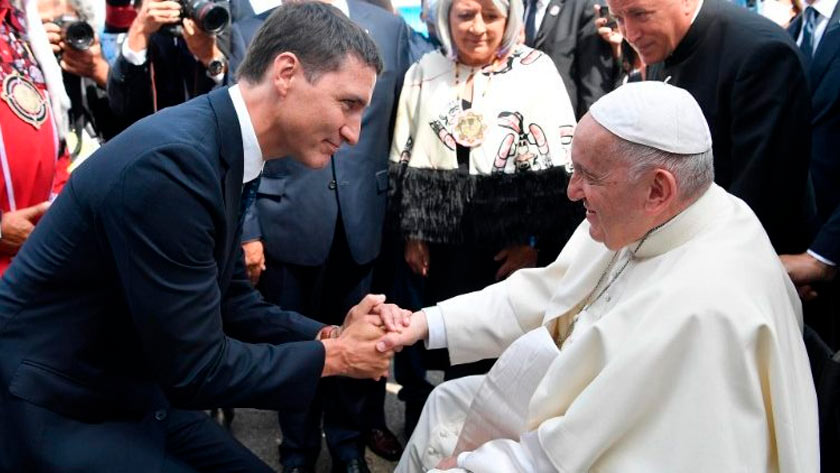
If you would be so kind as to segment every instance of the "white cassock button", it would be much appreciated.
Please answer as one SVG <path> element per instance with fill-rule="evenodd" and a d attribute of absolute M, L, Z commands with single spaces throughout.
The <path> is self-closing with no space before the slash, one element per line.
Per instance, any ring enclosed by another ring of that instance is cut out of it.
<path fill-rule="evenodd" d="M 435 453 L 435 449 L 431 447 L 429 447 L 427 451 L 427 453 L 431 455 Z"/>

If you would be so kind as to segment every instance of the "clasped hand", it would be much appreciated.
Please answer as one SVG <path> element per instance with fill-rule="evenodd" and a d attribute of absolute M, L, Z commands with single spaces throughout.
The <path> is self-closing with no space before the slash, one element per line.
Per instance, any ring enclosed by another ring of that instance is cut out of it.
<path fill-rule="evenodd" d="M 378 346 L 385 335 L 390 333 L 399 334 L 410 326 L 411 312 L 392 304 L 385 304 L 385 296 L 369 294 L 348 312 L 342 325 L 337 332 L 321 340 L 325 344 L 326 355 L 323 376 L 343 375 L 355 378 L 371 378 L 378 379 L 388 375 L 389 364 L 395 350 L 402 347 L 389 345 L 389 349 L 384 349 L 384 345 Z"/>

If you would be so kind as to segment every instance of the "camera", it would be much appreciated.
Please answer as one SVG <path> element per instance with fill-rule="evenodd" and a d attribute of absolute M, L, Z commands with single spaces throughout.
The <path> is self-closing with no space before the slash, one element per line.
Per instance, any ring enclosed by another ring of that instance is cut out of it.
<path fill-rule="evenodd" d="M 224 30 L 230 22 L 230 13 L 226 0 L 177 0 L 181 5 L 182 9 L 181 18 L 190 18 L 204 31 L 211 34 L 217 34 Z M 167 25 L 164 29 L 170 33 L 176 35 L 181 35 L 181 24 L 176 25 Z"/>
<path fill-rule="evenodd" d="M 615 17 L 610 14 L 609 6 L 604 5 L 600 6 L 599 13 L 599 17 L 608 19 L 605 26 L 609 28 L 614 29 L 617 27 L 617 23 Z"/>
<path fill-rule="evenodd" d="M 64 42 L 74 49 L 81 51 L 86 50 L 94 43 L 94 31 L 90 24 L 84 21 L 71 16 L 61 16 L 51 21 L 61 29 L 61 35 Z"/>

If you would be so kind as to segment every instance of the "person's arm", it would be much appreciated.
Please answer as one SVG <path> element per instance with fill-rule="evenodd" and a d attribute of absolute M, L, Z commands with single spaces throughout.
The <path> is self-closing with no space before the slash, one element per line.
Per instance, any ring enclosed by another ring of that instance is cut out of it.
<path fill-rule="evenodd" d="M 244 328 L 244 319 L 223 317 L 222 310 L 227 295 L 220 292 L 216 259 L 218 228 L 223 205 L 212 190 L 218 187 L 218 175 L 190 143 L 169 146 L 165 152 L 150 153 L 124 171 L 123 179 L 111 189 L 100 213 L 105 233 L 102 237 L 112 252 L 126 305 L 150 371 L 175 406 L 190 409 L 203 409 L 223 404 L 269 409 L 302 409 L 309 405 L 319 378 L 328 370 L 355 376 L 378 377 L 388 366 L 388 353 L 383 357 L 373 356 L 376 333 L 347 332 L 346 338 L 330 347 L 317 339 L 279 344 L 250 344 L 226 335 L 227 328 L 239 335 L 254 335 Z M 361 355 L 365 363 L 324 365 L 326 359 L 335 359 L 334 352 Z M 301 321 L 303 317 L 288 315 L 286 320 L 298 319 L 308 327 L 302 330 L 313 337 L 319 324 Z M 239 316 L 251 320 L 259 315 L 254 311 L 246 311 Z M 276 323 L 284 329 L 289 325 L 281 320 Z"/>
<path fill-rule="evenodd" d="M 779 255 L 792 281 L 797 288 L 803 300 L 809 300 L 820 296 L 812 285 L 814 284 L 833 280 L 837 274 L 837 265 L 840 260 L 840 206 L 839 204 L 829 219 L 821 228 L 817 236 L 808 251 L 798 254 Z"/>
<path fill-rule="evenodd" d="M 412 315 L 410 327 L 401 333 L 388 333 L 376 348 L 381 351 L 412 344 L 421 340 L 426 342 L 429 349 L 448 347 L 451 363 L 458 364 L 499 356 L 516 338 L 541 325 L 551 298 L 561 284 L 573 256 L 588 237 L 588 226 L 581 225 L 557 260 L 546 268 L 524 269 L 515 273 L 505 280 L 489 286 L 482 290 L 455 297 L 438 303 L 434 308 L 428 308 Z"/>

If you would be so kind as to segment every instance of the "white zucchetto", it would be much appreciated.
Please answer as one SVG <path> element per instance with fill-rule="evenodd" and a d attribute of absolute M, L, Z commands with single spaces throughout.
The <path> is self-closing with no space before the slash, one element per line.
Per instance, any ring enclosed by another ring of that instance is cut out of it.
<path fill-rule="evenodd" d="M 645 81 L 626 84 L 603 96 L 590 107 L 589 114 L 597 122 L 612 133 L 628 141 L 676 154 L 698 154 L 709 150 L 712 145 L 711 135 L 706 120 L 698 103 L 686 90 L 659 81 Z"/>

